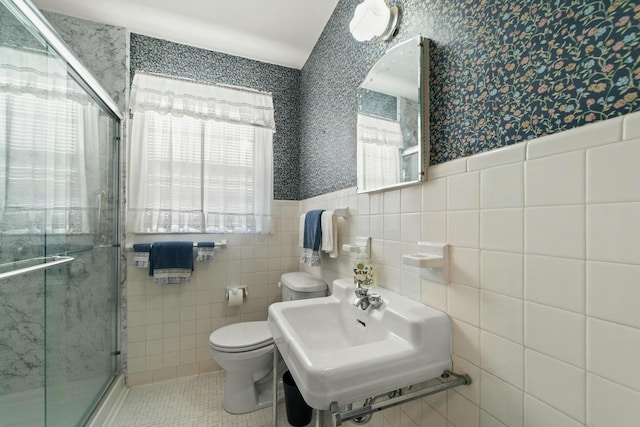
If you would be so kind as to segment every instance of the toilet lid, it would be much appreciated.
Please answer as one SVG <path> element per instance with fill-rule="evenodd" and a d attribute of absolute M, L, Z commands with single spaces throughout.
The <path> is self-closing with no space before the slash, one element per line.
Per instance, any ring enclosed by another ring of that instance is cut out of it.
<path fill-rule="evenodd" d="M 308 293 L 323 291 L 327 290 L 327 284 L 320 278 L 314 276 L 306 272 L 288 272 L 281 275 L 281 282 L 288 288 L 294 291 Z"/>
<path fill-rule="evenodd" d="M 229 352 L 240 352 L 253 350 L 264 347 L 273 343 L 273 340 L 266 321 L 253 321 L 251 322 L 241 322 L 224 326 L 214 331 L 210 336 L 210 343 L 211 347 L 220 351 Z"/>

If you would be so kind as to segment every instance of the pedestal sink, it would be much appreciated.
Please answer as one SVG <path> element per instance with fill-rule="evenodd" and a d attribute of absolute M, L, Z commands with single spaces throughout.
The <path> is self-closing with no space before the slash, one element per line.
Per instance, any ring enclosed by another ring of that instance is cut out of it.
<path fill-rule="evenodd" d="M 341 405 L 358 401 L 439 376 L 443 371 L 451 369 L 451 349 L 452 343 L 450 321 L 445 313 L 384 288 L 374 287 L 371 291 L 381 295 L 383 302 L 380 307 L 363 310 L 353 305 L 355 289 L 351 279 L 334 280 L 332 296 L 272 304 L 269 308 L 268 323 L 276 345 L 293 376 L 305 400 L 311 407 L 322 410 L 328 409 L 332 402 L 337 402 Z"/>

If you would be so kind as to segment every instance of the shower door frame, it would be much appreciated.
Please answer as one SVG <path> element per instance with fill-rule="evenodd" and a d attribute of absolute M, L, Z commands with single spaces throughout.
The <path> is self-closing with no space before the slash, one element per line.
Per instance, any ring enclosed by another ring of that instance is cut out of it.
<path fill-rule="evenodd" d="M 114 266 L 116 283 L 113 284 L 116 297 L 114 311 L 115 345 L 113 349 L 114 365 L 113 377 L 103 392 L 108 392 L 110 386 L 116 379 L 122 367 L 122 361 L 119 355 L 122 347 L 121 336 L 121 310 L 122 290 L 121 286 L 123 269 L 121 260 L 122 250 L 120 243 L 122 194 L 120 171 L 122 163 L 122 150 L 121 146 L 124 123 L 124 116 L 116 103 L 90 72 L 81 62 L 68 45 L 64 42 L 42 14 L 29 0 L 5 0 L 4 2 L 16 9 L 13 13 L 19 12 L 39 33 L 53 51 L 66 63 L 69 74 L 77 83 L 114 121 L 113 125 L 112 152 L 114 157 L 112 161 L 115 168 L 113 175 L 114 195 L 119 202 L 114 206 L 114 227 L 112 241 L 107 244 L 95 243 L 94 249 L 107 246 L 114 248 Z M 103 394 L 95 400 L 93 407 L 86 408 L 85 422 L 91 419 L 91 415 L 100 404 Z M 55 262 L 51 262 L 34 268 L 37 270 L 45 270 Z M 67 262 L 74 260 L 58 260 L 59 256 L 50 261 Z"/>

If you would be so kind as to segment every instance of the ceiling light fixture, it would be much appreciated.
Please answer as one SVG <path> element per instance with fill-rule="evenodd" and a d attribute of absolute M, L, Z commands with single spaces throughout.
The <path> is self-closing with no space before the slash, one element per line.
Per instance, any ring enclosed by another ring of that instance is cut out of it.
<path fill-rule="evenodd" d="M 382 40 L 389 40 L 397 34 L 398 29 L 400 9 L 397 5 L 389 7 L 386 5 L 385 0 L 365 0 L 356 7 L 353 18 L 350 23 L 349 28 L 354 38 L 359 41 L 368 41 L 379 36 Z"/>

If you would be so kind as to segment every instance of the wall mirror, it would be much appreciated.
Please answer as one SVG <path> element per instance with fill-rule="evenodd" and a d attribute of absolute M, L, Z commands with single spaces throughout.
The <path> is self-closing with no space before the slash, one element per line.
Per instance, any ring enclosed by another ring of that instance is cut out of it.
<path fill-rule="evenodd" d="M 418 36 L 395 46 L 388 50 L 374 65 L 357 91 L 357 192 L 364 193 L 413 184 L 426 180 L 426 171 L 428 163 L 429 141 L 429 40 Z"/>

